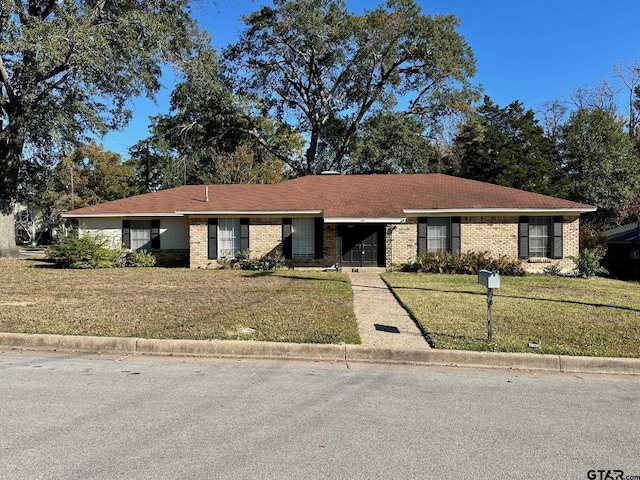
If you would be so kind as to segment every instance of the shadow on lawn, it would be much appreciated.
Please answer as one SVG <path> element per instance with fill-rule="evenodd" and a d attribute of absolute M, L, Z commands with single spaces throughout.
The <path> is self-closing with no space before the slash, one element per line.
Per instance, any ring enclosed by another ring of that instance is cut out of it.
<path fill-rule="evenodd" d="M 21 260 L 25 260 L 23 261 L 34 263 L 33 268 L 44 269 L 62 269 L 62 267 L 56 264 L 55 260 L 48 258 L 35 258 L 31 257 L 29 258 L 25 258 Z"/>
<path fill-rule="evenodd" d="M 331 274 L 324 277 L 303 276 L 299 276 L 287 274 L 281 274 L 277 271 L 270 270 L 272 271 L 245 271 L 249 274 L 245 278 L 256 278 L 268 276 L 275 276 L 279 278 L 283 278 L 295 280 L 327 281 L 330 281 L 342 283 L 349 283 L 349 279 L 333 278 Z"/>
<path fill-rule="evenodd" d="M 615 305 L 577 301 L 573 300 L 530 297 L 504 294 L 499 291 L 498 297 L 529 300 L 544 302 L 563 303 L 587 306 L 609 308 L 635 312 L 640 312 L 640 309 L 630 307 Z M 396 287 L 391 287 L 392 289 L 405 290 L 417 290 L 444 293 L 449 293 L 486 296 L 485 292 L 468 291 L 460 290 L 453 290 L 455 291 L 421 287 L 408 287 L 398 286 Z"/>
<path fill-rule="evenodd" d="M 429 332 L 430 337 L 435 336 L 444 337 L 455 340 L 460 340 L 469 343 L 485 342 L 487 341 L 486 337 L 477 337 L 462 335 L 456 335 L 447 333 L 439 332 Z M 438 348 L 435 345 L 435 341 L 431 340 L 433 344 L 432 348 Z"/>

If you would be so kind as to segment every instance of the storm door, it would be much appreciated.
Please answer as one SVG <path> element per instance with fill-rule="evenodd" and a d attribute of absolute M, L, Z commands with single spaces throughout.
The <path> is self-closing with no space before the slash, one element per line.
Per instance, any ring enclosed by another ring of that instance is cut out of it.
<path fill-rule="evenodd" d="M 342 265 L 345 267 L 377 267 L 384 266 L 384 225 L 366 224 L 358 224 L 350 225 L 343 225 L 341 229 L 342 239 Z"/>

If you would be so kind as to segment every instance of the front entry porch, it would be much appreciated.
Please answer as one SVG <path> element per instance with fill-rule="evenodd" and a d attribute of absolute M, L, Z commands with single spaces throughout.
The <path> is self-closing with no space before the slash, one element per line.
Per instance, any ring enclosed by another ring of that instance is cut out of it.
<path fill-rule="evenodd" d="M 341 248 L 339 252 L 342 267 L 358 268 L 359 267 L 386 267 L 385 244 L 385 224 L 344 224 L 339 227 L 338 231 L 340 238 Z"/>

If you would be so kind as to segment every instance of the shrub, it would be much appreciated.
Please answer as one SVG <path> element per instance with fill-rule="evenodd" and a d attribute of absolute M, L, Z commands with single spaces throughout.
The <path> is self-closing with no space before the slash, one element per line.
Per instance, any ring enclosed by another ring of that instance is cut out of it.
<path fill-rule="evenodd" d="M 145 250 L 140 251 L 128 251 L 125 256 L 125 267 L 153 267 L 156 263 L 156 257 L 150 253 Z"/>
<path fill-rule="evenodd" d="M 48 248 L 48 256 L 54 260 L 57 265 L 63 268 L 81 269 L 98 268 L 108 268 L 113 267 L 115 258 L 114 253 L 108 246 L 108 240 L 101 235 L 87 235 L 79 236 L 76 232 L 72 234 L 59 238 L 57 243 Z"/>
<path fill-rule="evenodd" d="M 579 250 L 589 250 L 597 252 L 602 258 L 606 254 L 608 246 L 607 245 L 606 237 L 590 225 L 586 224 L 587 225 L 580 225 L 579 236 Z"/>
<path fill-rule="evenodd" d="M 543 274 L 551 276 L 564 276 L 564 275 L 560 266 L 556 264 L 551 264 L 553 265 L 548 266 L 543 269 Z"/>
<path fill-rule="evenodd" d="M 120 248 L 111 248 L 109 240 L 100 234 L 78 236 L 76 232 L 59 239 L 57 243 L 48 248 L 48 256 L 53 259 L 57 265 L 63 268 L 80 269 L 88 269 L 122 267 L 149 267 L 155 265 L 156 259 L 153 255 L 145 251 L 138 252 Z"/>
<path fill-rule="evenodd" d="M 477 274 L 480 270 L 484 269 L 493 271 L 505 276 L 524 276 L 525 273 L 520 261 L 511 258 L 503 255 L 497 257 L 493 257 L 487 252 L 466 252 L 460 255 L 442 252 L 437 254 L 429 253 L 420 255 L 415 262 L 404 263 L 399 266 L 401 271 L 414 272 L 455 274 Z"/>
<path fill-rule="evenodd" d="M 251 258 L 249 252 L 243 252 L 239 258 L 230 260 L 231 268 L 237 268 L 243 270 L 250 270 L 269 271 L 287 267 L 285 259 L 281 252 L 275 250 L 259 258 Z"/>
<path fill-rule="evenodd" d="M 568 257 L 573 261 L 576 266 L 577 275 L 585 278 L 589 278 L 598 274 L 608 274 L 608 271 L 599 264 L 603 256 L 600 249 L 597 248 L 593 249 L 585 248 L 580 253 L 578 257 Z"/>

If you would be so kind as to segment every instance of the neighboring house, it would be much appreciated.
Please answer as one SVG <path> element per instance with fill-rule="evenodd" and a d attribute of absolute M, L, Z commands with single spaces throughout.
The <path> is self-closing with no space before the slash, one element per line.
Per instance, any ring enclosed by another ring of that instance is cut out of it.
<path fill-rule="evenodd" d="M 35 226 L 28 209 L 26 206 L 17 203 L 14 207 L 15 229 L 15 239 L 17 245 L 27 245 L 32 243 L 32 239 L 35 238 Z"/>
<path fill-rule="evenodd" d="M 51 232 L 46 228 L 42 213 L 36 209 L 31 208 L 23 204 L 17 204 L 14 206 L 15 228 L 15 239 L 17 245 L 33 245 L 45 243 L 50 243 L 51 237 Z"/>
<path fill-rule="evenodd" d="M 158 256 L 160 264 L 181 262 L 193 268 L 215 267 L 219 258 L 236 256 L 249 250 L 252 257 L 260 257 L 274 251 L 281 251 L 292 267 L 387 267 L 412 260 L 424 252 L 488 252 L 522 259 L 528 271 L 539 271 L 553 263 L 564 269 L 573 269 L 573 262 L 566 257 L 578 255 L 579 214 L 596 210 L 591 206 L 505 187 L 439 174 L 383 175 L 326 175 L 300 178 L 270 185 L 230 185 L 184 186 L 70 211 L 64 217 L 77 220 L 81 232 L 100 232 L 130 249 L 148 249 Z"/>
<path fill-rule="evenodd" d="M 602 265 L 609 271 L 610 276 L 625 279 L 640 279 L 640 222 L 626 225 L 608 230 L 603 233 L 606 239 L 607 245 L 607 252 L 602 261 Z"/>

